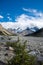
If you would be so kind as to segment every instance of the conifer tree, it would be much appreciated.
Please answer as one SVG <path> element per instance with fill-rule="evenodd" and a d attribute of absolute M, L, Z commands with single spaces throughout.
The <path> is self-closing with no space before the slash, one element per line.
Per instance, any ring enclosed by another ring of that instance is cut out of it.
<path fill-rule="evenodd" d="M 23 43 L 20 42 L 18 38 L 18 42 L 14 43 L 13 42 L 11 46 L 14 48 L 14 52 L 13 50 L 14 54 L 14 55 L 12 59 L 8 60 L 8 65 L 34 65 L 35 61 L 35 57 L 28 54 L 28 52 L 26 50 L 26 42 L 28 41 L 26 41 Z"/>

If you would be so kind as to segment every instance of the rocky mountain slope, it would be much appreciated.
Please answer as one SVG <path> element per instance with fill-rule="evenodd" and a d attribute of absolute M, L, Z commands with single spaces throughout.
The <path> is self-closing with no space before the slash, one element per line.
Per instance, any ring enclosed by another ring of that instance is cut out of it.
<path fill-rule="evenodd" d="M 39 30 L 37 27 L 32 28 L 28 28 L 28 27 L 20 33 L 23 35 L 28 36 L 34 33 Z"/>
<path fill-rule="evenodd" d="M 43 37 L 43 28 L 29 35 L 30 36 L 42 37 Z M 27 36 L 28 36 L 28 35 L 27 34 Z"/>
<path fill-rule="evenodd" d="M 0 35 L 11 35 L 13 34 L 9 32 L 4 28 L 3 27 L 0 23 Z"/>

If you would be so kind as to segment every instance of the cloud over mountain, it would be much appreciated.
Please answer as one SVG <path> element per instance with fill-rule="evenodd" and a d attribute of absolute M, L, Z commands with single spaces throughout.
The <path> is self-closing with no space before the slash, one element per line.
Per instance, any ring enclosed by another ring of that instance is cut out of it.
<path fill-rule="evenodd" d="M 3 27 L 8 28 L 17 28 L 15 29 L 20 28 L 23 30 L 27 28 L 25 27 L 29 27 L 30 28 L 36 26 L 39 28 L 42 28 L 43 26 L 43 12 L 39 11 L 38 11 L 35 9 L 27 9 L 23 8 L 23 10 L 31 13 L 36 16 L 31 16 L 26 14 L 22 14 L 16 17 L 15 22 L 0 22 L 1 25 L 2 23 Z"/>

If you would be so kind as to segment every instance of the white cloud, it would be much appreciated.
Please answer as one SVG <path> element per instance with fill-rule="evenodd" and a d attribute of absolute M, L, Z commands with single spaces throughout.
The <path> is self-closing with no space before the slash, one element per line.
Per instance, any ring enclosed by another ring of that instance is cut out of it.
<path fill-rule="evenodd" d="M 10 22 L 12 19 L 10 16 L 6 17 L 9 19 Z"/>
<path fill-rule="evenodd" d="M 16 22 L 0 22 L 1 25 L 2 23 L 3 27 L 8 28 L 17 28 L 15 29 L 20 28 L 23 30 L 27 27 L 31 27 L 29 28 L 36 26 L 39 28 L 42 28 L 43 26 L 43 13 L 41 12 L 42 13 L 38 12 L 37 11 L 37 15 L 40 14 L 40 17 L 35 17 L 24 14 L 22 14 L 15 19 Z M 35 11 L 34 10 L 34 12 L 35 12 Z M 9 17 L 8 16 L 8 18 L 9 18 Z"/>
<path fill-rule="evenodd" d="M 24 11 L 30 12 L 34 12 L 34 13 L 38 11 L 36 9 L 32 9 L 28 8 L 30 9 L 23 8 Z"/>
<path fill-rule="evenodd" d="M 27 27 L 31 27 L 29 28 L 36 26 L 39 28 L 43 27 L 43 16 L 37 18 L 30 16 L 23 14 L 15 20 L 17 21 L 18 21 L 18 22 L 20 25 L 19 24 L 20 28 L 25 29 Z"/>
<path fill-rule="evenodd" d="M 37 9 L 32 9 L 28 8 L 30 9 L 23 8 L 24 11 L 29 12 L 36 16 L 41 16 L 39 17 L 43 16 L 43 13 L 40 11 L 35 10 Z"/>
<path fill-rule="evenodd" d="M 0 16 L 0 19 L 4 18 L 1 14 Z"/>

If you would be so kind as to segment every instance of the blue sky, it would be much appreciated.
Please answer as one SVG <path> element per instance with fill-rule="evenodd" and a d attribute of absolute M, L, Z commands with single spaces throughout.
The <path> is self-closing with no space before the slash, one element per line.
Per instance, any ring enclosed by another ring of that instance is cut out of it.
<path fill-rule="evenodd" d="M 19 27 L 23 29 L 23 28 L 26 28 L 28 26 L 28 27 L 35 26 L 35 25 L 40 28 L 43 27 L 43 25 L 42 24 L 43 24 L 42 20 L 43 21 L 43 0 L 0 0 L 0 22 L 5 28 L 18 28 Z M 40 24 L 42 22 L 42 24 Z M 36 22 L 36 21 L 38 21 Z M 19 26 L 19 25 L 21 25 Z M 37 20 L 36 20 L 37 19 Z M 39 24 L 39 25 L 38 24 Z M 12 27 L 13 26 L 13 27 Z"/>

